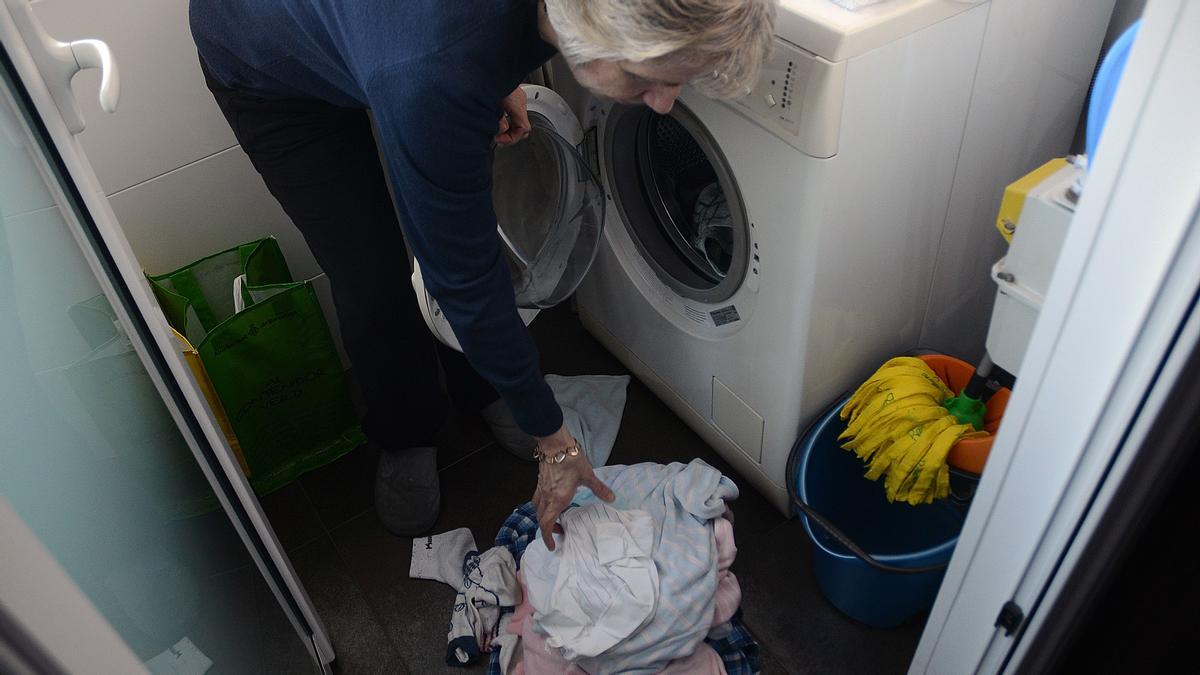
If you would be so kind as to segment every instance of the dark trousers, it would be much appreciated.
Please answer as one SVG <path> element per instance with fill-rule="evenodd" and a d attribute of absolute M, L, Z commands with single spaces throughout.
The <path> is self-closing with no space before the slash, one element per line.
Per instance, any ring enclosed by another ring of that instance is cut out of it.
<path fill-rule="evenodd" d="M 240 144 L 272 194 L 303 235 L 317 261 L 330 280 L 344 345 L 366 402 L 365 433 L 375 444 L 394 449 L 431 444 L 446 418 L 447 406 L 439 381 L 439 362 L 451 400 L 461 409 L 473 413 L 498 399 L 498 394 L 472 368 L 463 355 L 436 342 L 423 320 L 410 281 L 408 256 L 367 113 L 364 109 L 345 108 L 314 100 L 266 100 L 221 86 L 206 70 L 206 81 Z"/>

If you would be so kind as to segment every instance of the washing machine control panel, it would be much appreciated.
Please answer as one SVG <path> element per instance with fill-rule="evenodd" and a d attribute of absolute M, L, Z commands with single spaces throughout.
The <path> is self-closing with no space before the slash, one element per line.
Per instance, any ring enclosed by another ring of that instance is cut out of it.
<path fill-rule="evenodd" d="M 845 62 L 831 62 L 778 38 L 773 52 L 765 64 L 760 79 L 750 93 L 736 101 L 735 109 L 807 154 L 818 157 L 828 157 L 836 155 L 845 69 Z"/>
<path fill-rule="evenodd" d="M 811 61 L 800 57 L 782 43 L 777 46 L 770 59 L 764 65 L 762 76 L 751 94 L 739 102 L 744 106 L 766 117 L 770 118 L 795 133 L 799 124 L 799 109 L 798 100 L 802 99 L 807 80 L 806 76 L 811 67 Z"/>

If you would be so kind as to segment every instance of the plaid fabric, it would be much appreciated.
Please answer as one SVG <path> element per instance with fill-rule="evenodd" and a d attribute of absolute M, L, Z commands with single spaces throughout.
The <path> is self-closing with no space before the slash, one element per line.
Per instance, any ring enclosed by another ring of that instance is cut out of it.
<path fill-rule="evenodd" d="M 538 527 L 536 509 L 530 501 L 518 507 L 506 518 L 494 540 L 494 545 L 508 547 L 519 570 L 521 558 L 527 546 L 534 540 Z M 488 675 L 503 675 L 500 663 L 500 651 L 491 652 L 486 671 Z M 512 611 L 510 608 L 502 613 L 500 621 L 501 631 L 505 630 Z"/>
<path fill-rule="evenodd" d="M 519 570 L 522 556 L 527 546 L 534 540 L 538 527 L 536 508 L 530 501 L 518 507 L 506 518 L 497 535 L 494 542 L 494 546 L 505 546 L 509 549 Z"/>
<path fill-rule="evenodd" d="M 721 657 L 728 675 L 757 675 L 761 668 L 760 648 L 753 636 L 744 624 L 740 608 L 731 620 L 732 631 L 730 635 L 720 640 L 705 640 Z"/>
<path fill-rule="evenodd" d="M 732 632 L 721 640 L 705 640 L 721 657 L 728 675 L 757 675 L 761 670 L 760 647 L 743 622 L 740 608 L 731 620 Z M 508 547 L 519 569 L 521 557 L 527 547 L 534 539 L 538 527 L 535 509 L 531 501 L 515 509 L 505 521 L 495 539 L 494 545 Z M 500 664 L 499 651 L 492 651 L 486 671 L 487 675 L 503 675 Z M 501 617 L 501 626 L 507 626 L 508 611 Z"/>

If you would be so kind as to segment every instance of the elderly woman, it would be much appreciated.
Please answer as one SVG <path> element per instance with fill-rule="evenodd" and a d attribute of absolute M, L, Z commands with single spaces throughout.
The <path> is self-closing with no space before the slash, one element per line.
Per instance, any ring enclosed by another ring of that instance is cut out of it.
<path fill-rule="evenodd" d="M 301 232 L 331 282 L 344 343 L 368 406 L 363 431 L 381 451 L 375 489 L 376 511 L 387 529 L 410 537 L 431 528 L 441 507 L 434 439 L 446 416 L 441 377 L 455 406 L 483 415 L 502 446 L 525 459 L 541 458 L 535 500 L 548 547 L 554 547 L 549 530 L 580 484 L 604 498 L 612 498 L 563 424 L 562 413 L 539 370 L 538 354 L 518 314 L 493 214 L 489 158 L 493 145 L 516 143 L 531 131 L 520 81 L 559 50 L 580 83 L 599 96 L 669 113 L 682 86 L 690 82 L 709 95 L 738 95 L 754 82 L 770 43 L 775 0 L 191 0 L 191 27 L 207 82 L 242 147 L 272 193 Z M 437 346 L 425 328 L 413 291 L 399 273 L 406 244 L 420 263 L 427 287 L 444 311 L 466 356 Z"/>

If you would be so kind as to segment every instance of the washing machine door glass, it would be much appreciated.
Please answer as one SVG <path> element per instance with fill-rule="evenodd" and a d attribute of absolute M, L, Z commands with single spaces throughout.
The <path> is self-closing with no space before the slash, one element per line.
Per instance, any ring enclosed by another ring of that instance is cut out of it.
<path fill-rule="evenodd" d="M 546 308 L 560 303 L 573 293 L 590 267 L 598 250 L 604 219 L 605 200 L 598 178 L 574 145 L 563 137 L 548 118 L 531 107 L 529 114 L 532 130 L 526 139 L 512 146 L 496 149 L 493 159 L 493 202 L 500 235 L 505 244 L 510 273 L 518 306 L 526 308 Z"/>
<path fill-rule="evenodd" d="M 733 237 L 729 207 L 714 168 L 697 141 L 676 118 L 663 115 L 646 115 L 639 131 L 639 162 L 644 185 L 663 231 L 670 239 L 678 252 L 702 278 L 713 284 L 719 283 L 729 272 L 733 259 Z"/>
<path fill-rule="evenodd" d="M 698 117 L 682 103 L 677 103 L 669 114 L 662 115 L 642 106 L 612 105 L 605 124 L 604 153 L 610 189 L 624 225 L 641 255 L 663 283 L 680 296 L 708 303 L 724 302 L 737 292 L 748 273 L 756 273 L 751 263 L 751 242 L 746 208 L 732 170 L 712 135 Z"/>

